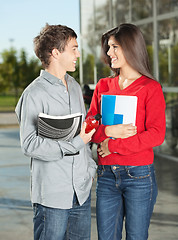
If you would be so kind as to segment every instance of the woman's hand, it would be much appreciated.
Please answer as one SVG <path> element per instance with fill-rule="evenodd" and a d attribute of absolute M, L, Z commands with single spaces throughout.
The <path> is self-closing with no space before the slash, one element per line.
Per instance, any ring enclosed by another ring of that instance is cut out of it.
<path fill-rule="evenodd" d="M 127 138 L 133 136 L 137 134 L 137 127 L 132 125 L 133 124 L 119 124 L 115 125 L 107 126 L 105 129 L 105 133 L 108 137 L 117 138 L 123 138 L 121 139 Z"/>
<path fill-rule="evenodd" d="M 108 145 L 108 141 L 111 139 L 108 138 L 106 139 L 102 142 L 100 143 L 100 147 L 98 148 L 98 152 L 101 157 L 104 157 L 112 153 L 109 151 Z"/>
<path fill-rule="evenodd" d="M 80 134 L 79 134 L 85 144 L 86 144 L 91 140 L 92 136 L 96 130 L 94 129 L 88 133 L 85 133 L 86 125 L 85 121 L 82 125 L 81 131 Z"/>

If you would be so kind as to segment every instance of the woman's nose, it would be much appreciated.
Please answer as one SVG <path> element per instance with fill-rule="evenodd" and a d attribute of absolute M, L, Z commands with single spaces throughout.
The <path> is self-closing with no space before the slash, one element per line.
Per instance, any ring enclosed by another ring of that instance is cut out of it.
<path fill-rule="evenodd" d="M 108 51 L 107 50 L 107 55 L 110 56 L 110 51 L 111 53 L 110 49 L 110 47 Z"/>

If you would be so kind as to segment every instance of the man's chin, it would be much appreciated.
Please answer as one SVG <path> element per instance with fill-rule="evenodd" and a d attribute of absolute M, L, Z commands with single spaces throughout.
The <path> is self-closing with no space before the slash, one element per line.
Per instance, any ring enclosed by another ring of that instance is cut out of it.
<path fill-rule="evenodd" d="M 67 71 L 68 72 L 75 72 L 76 68 L 74 68 Z"/>

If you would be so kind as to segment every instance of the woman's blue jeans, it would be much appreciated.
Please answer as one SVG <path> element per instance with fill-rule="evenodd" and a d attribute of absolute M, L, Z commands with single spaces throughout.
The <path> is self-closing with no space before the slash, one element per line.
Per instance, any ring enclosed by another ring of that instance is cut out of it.
<path fill-rule="evenodd" d="M 99 166 L 98 169 L 97 196 L 97 202 L 96 206 L 97 216 L 98 240 L 118 240 L 122 239 L 122 231 L 124 218 L 125 218 L 126 240 L 148 240 L 148 231 L 150 220 L 156 200 L 157 194 L 157 186 L 155 176 L 154 167 L 153 165 L 137 166 L 132 166 L 106 165 L 104 166 Z"/>
<path fill-rule="evenodd" d="M 74 195 L 73 206 L 71 209 L 58 209 L 46 207 L 39 204 L 34 204 L 34 240 L 70 240 L 68 239 L 77 240 L 89 240 L 91 232 L 91 194 L 85 203 L 81 207 L 77 200 L 76 195 Z"/>

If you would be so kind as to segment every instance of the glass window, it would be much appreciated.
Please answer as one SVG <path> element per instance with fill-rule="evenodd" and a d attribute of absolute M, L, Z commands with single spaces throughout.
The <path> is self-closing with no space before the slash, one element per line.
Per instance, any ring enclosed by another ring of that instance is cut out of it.
<path fill-rule="evenodd" d="M 157 4 L 158 14 L 162 14 L 171 12 L 173 11 L 177 11 L 178 9 L 178 1 L 176 0 L 157 0 Z"/>
<path fill-rule="evenodd" d="M 132 21 L 136 21 L 142 19 L 147 18 L 153 15 L 153 1 L 151 0 L 150 1 L 146 0 L 133 0 L 131 1 L 132 17 Z"/>
<path fill-rule="evenodd" d="M 94 30 L 94 10 L 93 6 L 94 4 L 94 0 L 90 0 L 90 1 L 87 0 L 83 0 L 79 2 L 81 2 L 81 14 L 80 12 L 81 18 L 81 32 L 83 36 L 89 35 L 88 34 L 88 32 L 93 32 Z"/>
<path fill-rule="evenodd" d="M 144 0 L 113 0 L 113 19 L 114 27 L 116 24 L 116 26 L 123 22 L 131 22 L 146 18 L 147 18 L 153 15 L 152 5 L 152 1 Z M 144 9 L 143 7 L 144 5 Z"/>
<path fill-rule="evenodd" d="M 97 81 L 102 78 L 110 75 L 110 68 L 104 64 L 101 60 L 101 38 L 102 34 L 100 33 L 95 33 L 95 35 L 91 35 L 89 34 L 88 38 L 84 38 L 83 41 L 83 49 L 82 53 L 83 59 L 83 80 L 84 84 L 94 84 L 94 75 L 96 74 L 96 79 Z M 94 67 L 96 67 L 96 72 L 95 74 L 94 71 Z"/>
<path fill-rule="evenodd" d="M 89 44 L 92 39 L 89 39 L 84 37 L 82 40 L 83 49 L 82 50 L 83 68 L 83 83 L 85 84 L 89 84 L 89 83 L 93 84 L 94 82 L 94 56 L 93 51 L 94 53 L 94 47 L 91 47 L 93 46 Z M 88 36 L 91 36 L 89 33 Z"/>
<path fill-rule="evenodd" d="M 112 10 L 113 14 L 113 21 L 114 27 L 119 25 L 120 23 L 127 22 L 131 21 L 130 16 L 130 12 L 129 8 L 130 10 L 129 0 L 113 0 Z"/>
<path fill-rule="evenodd" d="M 95 42 L 94 35 L 95 37 L 94 30 L 94 0 L 89 0 L 91 1 L 86 0 L 82 0 L 81 2 L 80 0 L 81 6 L 81 33 L 82 51 L 81 50 L 83 64 L 82 62 L 83 68 L 83 83 L 86 84 L 93 84 L 94 82 L 94 55 L 93 55 L 95 51 Z"/>
<path fill-rule="evenodd" d="M 98 39 L 99 41 L 97 42 L 96 49 L 96 63 L 97 77 L 97 81 L 102 78 L 105 77 L 107 77 L 112 74 L 111 73 L 109 66 L 108 66 L 102 61 L 101 56 L 101 34 L 98 34 Z"/>
<path fill-rule="evenodd" d="M 95 0 L 94 8 L 95 14 L 94 16 L 95 20 L 95 30 L 98 31 L 105 31 L 105 29 L 108 29 L 110 25 L 110 20 L 109 16 L 110 16 L 109 10 L 110 12 L 109 1 L 107 0 Z"/>
<path fill-rule="evenodd" d="M 174 156 L 178 156 L 178 120 L 177 122 L 178 116 L 178 93 L 174 93 L 168 92 L 170 93 L 165 93 L 166 109 L 166 134 L 164 143 L 162 144 L 160 148 L 161 152 L 173 155 Z"/>
<path fill-rule="evenodd" d="M 152 75 L 153 73 L 153 63 L 154 65 L 153 58 L 153 23 L 149 23 L 151 24 L 146 24 L 139 26 L 138 26 L 142 32 L 146 43 L 148 53 L 149 57 L 150 64 Z"/>
<path fill-rule="evenodd" d="M 165 86 L 178 86 L 178 35 L 178 25 L 177 27 L 178 18 L 170 18 L 172 19 L 164 20 L 159 22 L 158 30 L 159 44 L 159 64 L 160 80 L 164 85 Z"/>

